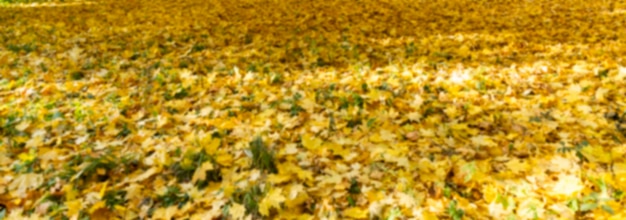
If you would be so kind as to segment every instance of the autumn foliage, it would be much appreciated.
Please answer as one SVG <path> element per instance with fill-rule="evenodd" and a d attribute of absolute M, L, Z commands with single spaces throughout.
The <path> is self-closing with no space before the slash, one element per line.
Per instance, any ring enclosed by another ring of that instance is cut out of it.
<path fill-rule="evenodd" d="M 32 4 L 0 4 L 0 219 L 227 219 L 625 219 L 626 160 L 626 6 L 622 1 L 538 0 L 378 0 L 374 1 L 306 0 L 141 0 L 77 2 L 73 1 Z"/>

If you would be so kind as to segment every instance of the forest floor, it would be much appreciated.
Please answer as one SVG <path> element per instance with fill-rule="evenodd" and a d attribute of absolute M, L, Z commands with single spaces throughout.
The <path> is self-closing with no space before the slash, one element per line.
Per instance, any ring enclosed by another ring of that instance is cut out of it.
<path fill-rule="evenodd" d="M 1 4 L 0 17 L 0 219 L 147 219 L 552 219 L 626 219 L 626 159 L 626 4 L 622 1 L 542 0 L 432 0 L 320 1 L 284 0 L 132 0 L 124 1 L 76 1 L 29 4 Z"/>

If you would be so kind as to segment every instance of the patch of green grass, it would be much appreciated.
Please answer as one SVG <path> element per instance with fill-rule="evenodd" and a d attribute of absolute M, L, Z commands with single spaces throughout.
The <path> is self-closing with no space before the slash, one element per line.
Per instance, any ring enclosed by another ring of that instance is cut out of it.
<path fill-rule="evenodd" d="M 126 201 L 125 197 L 126 197 L 127 192 L 123 190 L 109 190 L 111 191 L 107 191 L 103 197 L 103 199 L 106 203 L 106 207 L 110 210 L 114 210 L 115 206 L 120 205 L 124 205 Z"/>
<path fill-rule="evenodd" d="M 167 207 L 175 205 L 179 207 L 179 208 L 185 205 L 191 199 L 189 195 L 181 191 L 180 187 L 176 186 L 169 186 L 166 192 L 162 195 L 157 195 L 156 199 L 163 207 Z"/>
<path fill-rule="evenodd" d="M 265 146 L 261 137 L 256 137 L 250 144 L 249 153 L 252 158 L 252 167 L 258 169 L 262 171 L 267 171 L 271 173 L 277 173 L 277 169 L 275 164 L 274 157 L 273 153 Z"/>
<path fill-rule="evenodd" d="M 170 166 L 170 170 L 174 175 L 179 183 L 191 181 L 196 169 L 201 166 L 203 162 L 209 161 L 213 162 L 214 165 L 216 165 L 210 156 L 203 151 L 195 153 L 186 153 L 180 161 L 176 162 Z M 218 168 L 207 172 L 206 179 L 207 180 L 199 182 L 199 186 L 204 186 L 210 182 L 214 182 L 221 181 L 221 174 Z M 183 160 L 187 160 L 191 162 L 191 164 L 183 164 Z"/>
<path fill-rule="evenodd" d="M 21 52 L 25 52 L 27 54 L 36 50 L 37 50 L 37 46 L 34 44 L 29 43 L 27 44 L 8 44 L 6 49 L 15 53 L 18 54 Z M 5 1 L 12 1 L 10 0 L 0 0 L 0 4 L 13 4 L 15 3 L 6 2 L 2 2 Z"/>
<path fill-rule="evenodd" d="M 457 207 L 457 201 L 455 200 L 451 200 L 449 203 L 447 210 L 448 214 L 448 217 L 454 220 L 461 220 L 465 214 L 463 210 Z"/>
<path fill-rule="evenodd" d="M 356 205 L 356 201 L 355 197 L 359 195 L 361 192 L 361 188 L 360 190 L 359 184 L 356 179 L 353 178 L 351 181 L 350 187 L 348 189 L 348 193 L 350 194 L 348 197 L 348 202 L 351 207 L 357 206 Z"/>
<path fill-rule="evenodd" d="M 73 80 L 80 80 L 84 78 L 85 77 L 85 73 L 81 71 L 76 71 L 71 73 L 70 74 L 70 78 Z"/>
<path fill-rule="evenodd" d="M 100 157 L 85 156 L 83 159 L 84 163 L 87 163 L 81 171 L 82 172 L 82 176 L 88 178 L 94 176 L 95 173 L 99 179 L 103 181 L 109 178 L 109 172 L 119 166 L 119 164 L 115 158 L 115 157 L 110 154 L 106 154 Z M 99 173 L 103 171 L 105 173 Z"/>
<path fill-rule="evenodd" d="M 263 196 L 263 193 L 259 185 L 255 185 L 244 191 L 239 189 L 234 193 L 232 198 L 234 202 L 241 204 L 246 208 L 246 214 L 255 216 L 259 216 L 259 203 Z"/>

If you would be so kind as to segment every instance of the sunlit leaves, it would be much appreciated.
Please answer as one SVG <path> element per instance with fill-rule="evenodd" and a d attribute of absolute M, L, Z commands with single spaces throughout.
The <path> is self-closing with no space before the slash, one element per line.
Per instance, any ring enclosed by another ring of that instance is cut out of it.
<path fill-rule="evenodd" d="M 623 215 L 626 143 L 626 67 L 620 57 L 624 57 L 623 3 L 600 1 L 397 1 L 280 1 L 269 3 L 262 1 L 142 1 L 54 2 L 31 4 L 1 4 L 0 12 L 0 177 L 0 216 L 19 216 L 79 219 L 87 218 L 204 219 L 234 218 L 338 219 L 535 218 L 600 218 Z"/>
<path fill-rule="evenodd" d="M 270 209 L 275 208 L 279 208 L 281 203 L 285 201 L 285 197 L 282 194 L 282 189 L 278 188 L 274 188 L 269 192 L 267 194 L 261 201 L 259 204 L 259 213 L 264 216 L 268 216 L 270 213 Z"/>

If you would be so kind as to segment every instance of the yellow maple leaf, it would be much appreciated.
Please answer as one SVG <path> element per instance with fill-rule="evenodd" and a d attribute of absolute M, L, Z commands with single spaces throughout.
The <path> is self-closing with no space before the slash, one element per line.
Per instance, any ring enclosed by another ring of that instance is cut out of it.
<path fill-rule="evenodd" d="M 424 211 L 420 214 L 422 214 L 422 219 L 427 220 L 437 220 L 439 219 L 436 214 L 433 213 L 429 211 Z"/>
<path fill-rule="evenodd" d="M 18 158 L 22 161 L 28 163 L 34 161 L 37 155 L 33 153 L 22 153 L 18 155 Z"/>
<path fill-rule="evenodd" d="M 210 155 L 213 155 L 218 152 L 217 151 L 218 147 L 220 146 L 221 140 L 216 138 L 211 138 L 213 137 L 209 136 L 205 138 L 200 142 L 203 144 L 205 152 Z"/>
<path fill-rule="evenodd" d="M 331 150 L 334 155 L 338 155 L 344 158 L 346 158 L 352 151 L 343 147 L 344 146 L 334 143 L 327 143 L 323 145 L 323 147 L 328 149 Z"/>
<path fill-rule="evenodd" d="M 267 180 L 269 182 L 274 184 L 278 184 L 283 183 L 288 181 L 293 177 L 289 174 L 286 174 L 283 173 L 279 174 L 272 174 L 268 175 Z"/>
<path fill-rule="evenodd" d="M 141 174 L 138 175 L 133 178 L 132 178 L 131 182 L 140 182 L 146 179 L 159 172 L 160 172 L 160 169 L 156 167 L 151 167 L 151 168 L 147 170 Z"/>
<path fill-rule="evenodd" d="M 67 214 L 67 216 L 72 217 L 79 214 L 80 210 L 82 210 L 82 201 L 79 199 L 75 199 L 77 200 L 66 201 L 65 204 L 68 209 Z"/>
<path fill-rule="evenodd" d="M 352 207 L 342 211 L 342 214 L 343 216 L 355 219 L 364 219 L 368 217 L 369 212 L 367 209 L 358 207 Z"/>
<path fill-rule="evenodd" d="M 165 126 L 169 123 L 169 119 L 165 116 L 158 116 L 157 124 L 157 128 L 161 128 Z M 115 131 L 114 133 L 116 133 Z"/>
<path fill-rule="evenodd" d="M 295 208 L 299 206 L 305 202 L 309 199 L 309 196 L 304 188 L 305 187 L 301 184 L 293 184 L 288 187 L 287 192 L 287 202 L 285 202 L 285 206 L 291 208 Z"/>
<path fill-rule="evenodd" d="M 64 192 L 65 198 L 67 200 L 72 200 L 76 199 L 78 192 L 75 190 L 73 185 L 71 184 L 67 184 L 62 187 L 62 191 Z"/>
<path fill-rule="evenodd" d="M 240 219 L 244 219 L 244 218 L 246 215 L 245 211 L 246 211 L 244 206 L 240 204 L 236 203 L 233 203 L 229 210 L 229 213 L 232 218 L 235 219 L 239 220 Z"/>
<path fill-rule="evenodd" d="M 614 171 L 615 175 L 615 180 L 613 180 L 617 183 L 616 185 L 619 189 L 624 190 L 626 189 L 626 163 L 620 162 L 622 163 L 615 163 L 613 166 Z"/>
<path fill-rule="evenodd" d="M 519 159 L 515 158 L 517 159 L 512 159 L 507 162 L 506 165 L 509 170 L 515 174 L 522 174 L 530 170 L 531 166 L 529 165 L 527 161 L 523 161 Z"/>
<path fill-rule="evenodd" d="M 100 199 L 102 199 L 104 195 L 106 192 L 108 185 L 109 182 L 107 181 L 106 180 L 102 186 L 101 186 L 99 194 L 98 194 Z"/>
<path fill-rule="evenodd" d="M 376 133 L 374 134 L 372 134 L 369 138 L 370 141 L 374 143 L 379 143 L 384 142 L 384 140 L 381 136 L 380 134 Z"/>
<path fill-rule="evenodd" d="M 270 210 L 272 208 L 280 208 L 280 203 L 284 202 L 286 199 L 282 194 L 282 189 L 280 188 L 272 188 L 268 193 L 262 200 L 259 204 L 259 213 L 263 215 L 264 216 L 269 216 Z"/>
<path fill-rule="evenodd" d="M 106 202 L 104 201 L 99 201 L 97 202 L 89 208 L 88 213 L 92 214 L 100 209 L 102 209 L 106 207 Z"/>
<path fill-rule="evenodd" d="M 202 163 L 202 165 L 195 170 L 193 175 L 192 178 L 192 182 L 195 183 L 198 181 L 202 181 L 206 179 L 206 172 L 214 169 L 213 163 L 209 161 Z"/>
<path fill-rule="evenodd" d="M 218 154 L 215 159 L 218 164 L 225 166 L 231 166 L 234 159 L 232 155 L 225 152 L 222 152 Z"/>
<path fill-rule="evenodd" d="M 304 134 L 303 136 L 302 134 L 302 145 L 309 150 L 313 151 L 317 151 L 321 146 L 323 141 L 320 139 L 315 137 L 308 134 Z"/>
<path fill-rule="evenodd" d="M 589 146 L 582 148 L 581 153 L 586 158 L 592 162 L 606 163 L 610 163 L 612 161 L 611 156 L 608 152 L 607 152 L 600 146 Z"/>
<path fill-rule="evenodd" d="M 313 179 L 313 174 L 311 171 L 302 169 L 301 167 L 296 165 L 291 167 L 291 172 L 295 173 L 298 178 L 298 179 L 303 180 L 312 181 Z"/>
<path fill-rule="evenodd" d="M 36 188 L 40 186 L 44 181 L 44 176 L 40 174 L 30 173 L 22 174 L 13 179 L 9 185 L 8 188 L 13 195 L 23 198 L 26 197 L 28 191 Z"/>
<path fill-rule="evenodd" d="M 563 196 L 563 198 L 568 198 L 572 196 L 574 196 L 579 192 L 584 189 L 584 186 L 582 182 L 579 177 L 575 175 L 561 174 L 562 175 L 558 175 L 558 181 L 553 185 L 553 189 L 548 193 L 551 194 Z"/>
<path fill-rule="evenodd" d="M 31 122 L 29 121 L 22 121 L 22 122 L 18 124 L 18 125 L 14 127 L 19 131 L 23 131 L 27 129 L 31 124 Z"/>
<path fill-rule="evenodd" d="M 169 220 L 173 218 L 177 212 L 178 210 L 177 206 L 170 206 L 166 208 L 159 208 L 155 210 L 153 215 L 152 216 L 153 219 L 158 219 Z"/>
<path fill-rule="evenodd" d="M 478 147 L 484 146 L 485 147 L 493 147 L 498 145 L 491 139 L 491 137 L 483 135 L 479 135 L 471 137 L 471 140 L 472 144 Z"/>
<path fill-rule="evenodd" d="M 384 141 L 394 141 L 397 136 L 397 135 L 392 132 L 388 130 L 382 129 L 384 130 L 380 130 L 380 138 Z"/>
<path fill-rule="evenodd" d="M 11 158 L 4 155 L 0 154 L 0 166 L 4 166 L 9 164 L 13 162 L 13 160 Z"/>

